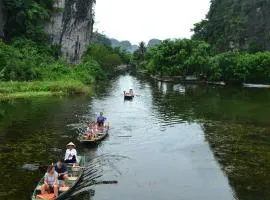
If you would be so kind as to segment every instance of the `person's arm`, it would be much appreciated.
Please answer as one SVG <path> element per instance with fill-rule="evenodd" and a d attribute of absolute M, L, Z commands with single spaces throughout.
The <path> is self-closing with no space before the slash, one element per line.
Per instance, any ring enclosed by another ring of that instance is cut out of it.
<path fill-rule="evenodd" d="M 48 185 L 48 180 L 47 179 L 48 177 L 47 172 L 44 177 L 44 184 L 47 185 Z"/>
<path fill-rule="evenodd" d="M 69 155 L 68 150 L 66 150 L 65 156 L 64 160 L 67 160 Z"/>
<path fill-rule="evenodd" d="M 58 185 L 58 173 L 56 172 L 55 176 L 55 180 L 53 185 Z"/>
<path fill-rule="evenodd" d="M 66 166 L 65 165 L 63 166 L 65 170 L 62 174 L 64 175 L 69 173 L 68 172 L 68 171 Z"/>
<path fill-rule="evenodd" d="M 73 149 L 73 156 L 74 154 L 77 158 L 77 153 L 76 149 Z"/>
<path fill-rule="evenodd" d="M 64 172 L 63 173 L 59 173 L 59 174 L 58 178 L 60 175 L 64 175 L 68 173 L 67 168 L 64 164 L 62 167 L 64 170 Z"/>

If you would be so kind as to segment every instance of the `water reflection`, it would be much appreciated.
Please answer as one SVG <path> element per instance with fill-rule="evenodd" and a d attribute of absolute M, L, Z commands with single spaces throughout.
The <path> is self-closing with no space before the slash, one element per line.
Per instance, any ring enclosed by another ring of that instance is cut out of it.
<path fill-rule="evenodd" d="M 225 88 L 202 86 L 191 87 L 185 84 L 185 93 L 184 97 L 180 91 L 174 90 L 167 93 L 162 99 L 154 88 L 152 94 L 154 107 L 164 121 L 170 121 L 166 124 L 170 125 L 174 122 L 179 122 L 181 121 L 191 123 L 197 122 L 201 124 L 205 133 L 205 137 L 209 144 L 224 173 L 228 176 L 230 185 L 236 190 L 236 198 L 241 199 L 270 199 L 270 163 L 269 159 L 270 145 L 270 108 L 269 106 L 270 94 L 269 90 L 261 89 L 258 90 L 241 88 Z M 156 82 L 150 81 L 153 89 Z M 172 84 L 174 88 L 180 86 Z"/>
<path fill-rule="evenodd" d="M 270 199 L 269 191 L 270 169 L 269 153 L 270 143 L 269 135 L 270 129 L 270 91 L 263 89 L 228 88 L 162 83 L 143 77 L 122 74 L 96 86 L 95 97 L 49 98 L 37 98 L 30 100 L 21 100 L 0 102 L 0 178 L 0 199 L 4 198 L 8 200 L 28 199 L 37 182 L 44 173 L 45 169 L 31 170 L 39 166 L 46 165 L 61 156 L 66 143 L 73 141 L 78 145 L 78 151 L 87 156 L 87 162 L 91 163 L 95 157 L 109 154 L 126 156 L 131 159 L 110 160 L 107 156 L 102 161 L 94 161 L 97 165 L 97 176 L 103 175 L 100 180 L 118 180 L 118 185 L 91 185 L 81 194 L 73 199 L 95 199 L 99 200 L 112 199 L 138 199 L 145 200 L 154 199 L 158 200 L 169 199 L 189 199 L 193 200 L 202 199 L 216 200 L 241 199 Z M 111 123 L 110 136 L 96 147 L 90 147 L 86 145 L 79 145 L 76 139 L 79 132 L 84 132 L 86 122 L 94 120 L 101 110 Z M 136 97 L 131 101 L 127 102 L 123 101 L 122 91 L 133 87 Z"/>

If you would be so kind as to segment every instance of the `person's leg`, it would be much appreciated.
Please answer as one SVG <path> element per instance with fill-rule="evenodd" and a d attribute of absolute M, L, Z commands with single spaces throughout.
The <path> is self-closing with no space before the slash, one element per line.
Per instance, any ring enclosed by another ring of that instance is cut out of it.
<path fill-rule="evenodd" d="M 67 186 L 68 184 L 68 175 L 66 174 L 64 175 L 63 176 L 63 180 L 65 185 Z"/>
<path fill-rule="evenodd" d="M 45 194 L 46 189 L 46 185 L 44 183 L 41 187 L 41 194 Z"/>
<path fill-rule="evenodd" d="M 55 185 L 53 186 L 54 192 L 55 197 L 58 197 L 58 185 Z"/>
<path fill-rule="evenodd" d="M 71 161 L 72 163 L 76 163 L 76 156 L 74 154 Z"/>
<path fill-rule="evenodd" d="M 73 162 L 71 161 L 73 160 L 65 160 L 64 162 L 68 164 Z"/>

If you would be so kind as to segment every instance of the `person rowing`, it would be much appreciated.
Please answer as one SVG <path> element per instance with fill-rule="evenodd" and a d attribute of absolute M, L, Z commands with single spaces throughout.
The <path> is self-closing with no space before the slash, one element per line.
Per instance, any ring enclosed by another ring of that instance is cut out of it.
<path fill-rule="evenodd" d="M 100 112 L 100 114 L 98 118 L 97 119 L 97 123 L 98 127 L 103 127 L 104 125 L 104 121 L 105 123 L 106 118 L 104 117 L 102 112 Z"/>
<path fill-rule="evenodd" d="M 129 95 L 132 96 L 134 96 L 133 90 L 131 88 L 129 91 Z"/>
<path fill-rule="evenodd" d="M 75 164 L 76 162 L 77 156 L 77 152 L 75 148 L 76 147 L 74 143 L 71 142 L 67 144 L 67 149 L 65 155 L 64 162 L 67 163 Z"/>

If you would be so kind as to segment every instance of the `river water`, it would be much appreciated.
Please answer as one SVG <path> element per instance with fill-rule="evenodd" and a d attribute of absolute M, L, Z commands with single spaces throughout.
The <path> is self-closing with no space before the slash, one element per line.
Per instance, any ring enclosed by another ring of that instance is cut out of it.
<path fill-rule="evenodd" d="M 159 82 L 140 75 L 135 76 L 128 73 L 117 76 L 110 81 L 99 84 L 93 97 L 37 98 L 25 100 L 16 100 L 4 101 L 0 103 L 0 199 L 12 200 L 23 199 L 29 199 L 36 184 L 43 175 L 46 165 L 63 155 L 66 143 L 72 141 L 77 144 L 77 150 L 87 156 L 88 160 L 100 155 L 122 155 L 122 159 L 110 160 L 110 156 L 107 156 L 107 165 L 101 166 L 103 173 L 102 180 L 117 180 L 118 184 L 93 186 L 94 193 L 91 199 L 101 200 L 122 199 L 137 200 L 162 199 L 180 200 L 196 200 L 200 199 L 215 200 L 223 200 L 270 199 L 270 153 L 270 91 L 265 89 L 226 88 L 209 86 L 173 84 Z M 110 136 L 98 146 L 92 147 L 78 144 L 77 135 L 85 126 L 85 122 L 94 119 L 101 110 L 111 124 Z M 136 95 L 133 101 L 124 101 L 122 92 L 132 87 Z"/>

